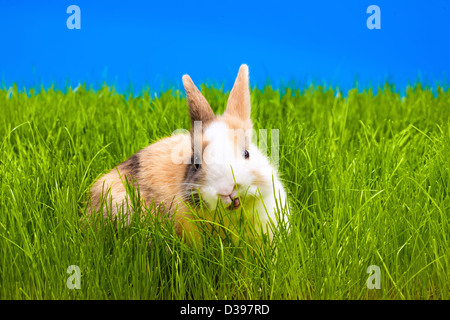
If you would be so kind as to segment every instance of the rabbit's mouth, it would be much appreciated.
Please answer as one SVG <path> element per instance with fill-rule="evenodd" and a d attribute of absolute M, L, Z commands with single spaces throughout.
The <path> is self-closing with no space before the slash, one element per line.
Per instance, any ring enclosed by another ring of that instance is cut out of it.
<path fill-rule="evenodd" d="M 232 200 L 232 201 L 228 207 L 226 208 L 230 210 L 235 210 L 239 208 L 241 204 L 240 205 L 240 201 L 238 197 L 237 197 L 233 199 Z"/>
<path fill-rule="evenodd" d="M 224 207 L 229 210 L 234 210 L 238 209 L 241 205 L 239 198 L 237 196 L 233 197 L 230 195 L 225 196 L 223 195 L 219 195 L 223 204 L 224 204 Z"/>

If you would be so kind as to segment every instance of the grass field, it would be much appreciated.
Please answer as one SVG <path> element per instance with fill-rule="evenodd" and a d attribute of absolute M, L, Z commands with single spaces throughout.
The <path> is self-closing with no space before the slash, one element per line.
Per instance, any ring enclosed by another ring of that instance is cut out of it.
<path fill-rule="evenodd" d="M 94 180 L 142 148 L 180 128 L 189 128 L 190 124 L 184 92 L 169 91 L 156 95 L 145 92 L 137 97 L 119 94 L 107 86 L 95 92 L 81 87 L 63 93 L 52 89 L 26 92 L 11 87 L 0 91 L 0 299 L 450 299 L 450 161 L 450 91 L 442 88 L 431 90 L 417 85 L 400 95 L 389 85 L 376 92 L 351 90 L 344 98 L 331 89 L 314 87 L 304 90 L 263 88 L 252 90 L 252 117 L 256 129 L 279 129 L 280 149 L 280 167 L 291 205 L 291 233 L 281 230 L 275 234 L 273 243 L 242 240 L 235 245 L 226 238 L 204 236 L 205 245 L 200 248 L 187 246 L 176 237 L 168 222 L 152 223 L 147 220 L 133 220 L 130 228 L 116 230 L 111 223 L 99 224 L 95 228 L 82 229 L 80 223 L 87 191 Z M 221 90 L 203 86 L 202 91 L 216 113 L 224 111 L 228 94 Z M 81 289 L 68 290 L 66 282 L 70 275 L 66 269 L 72 265 L 79 266 L 81 273 Z M 372 265 L 380 266 L 381 289 L 369 289 L 367 268 Z M 151 249 L 147 243 L 150 236 L 154 245 Z"/>

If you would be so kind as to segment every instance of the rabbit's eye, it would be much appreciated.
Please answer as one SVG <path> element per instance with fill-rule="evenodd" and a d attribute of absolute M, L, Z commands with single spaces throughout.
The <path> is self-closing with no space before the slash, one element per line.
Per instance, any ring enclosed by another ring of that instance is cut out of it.
<path fill-rule="evenodd" d="M 243 155 L 245 159 L 249 159 L 249 154 L 248 150 L 244 150 Z"/>
<path fill-rule="evenodd" d="M 194 167 L 197 171 L 198 170 L 201 168 L 201 164 L 199 160 L 199 157 L 195 156 L 193 160 L 195 161 L 193 161 Z"/>

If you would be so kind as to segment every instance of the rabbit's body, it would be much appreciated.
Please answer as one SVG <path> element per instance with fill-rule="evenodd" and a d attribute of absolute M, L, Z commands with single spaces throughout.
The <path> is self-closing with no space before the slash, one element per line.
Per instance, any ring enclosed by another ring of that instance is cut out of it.
<path fill-rule="evenodd" d="M 106 202 L 103 212 L 106 219 L 107 211 L 106 206 L 111 202 L 111 212 L 113 216 L 117 216 L 118 211 L 124 210 L 125 215 L 132 208 L 123 205 L 130 202 L 125 186 L 125 179 L 127 179 L 130 185 L 135 185 L 139 186 L 139 193 L 143 201 L 146 205 L 150 205 L 151 203 L 164 205 L 164 209 L 170 217 L 176 209 L 181 213 L 188 211 L 183 202 L 179 201 L 182 195 L 186 194 L 184 190 L 183 183 L 184 175 L 187 165 L 183 163 L 175 164 L 171 163 L 171 153 L 173 149 L 181 144 L 190 148 L 190 135 L 185 134 L 165 138 L 148 146 L 137 153 L 97 180 L 91 189 L 92 206 L 96 209 L 100 208 L 102 199 Z M 186 154 L 187 158 L 191 156 Z M 183 197 L 185 201 L 187 197 Z"/>
<path fill-rule="evenodd" d="M 98 180 L 91 189 L 91 209 L 99 210 L 103 199 L 107 203 L 111 203 L 113 216 L 117 215 L 119 210 L 129 213 L 130 207 L 126 206 L 128 195 L 124 184 L 125 176 L 131 183 L 137 183 L 142 202 L 148 205 L 152 203 L 163 206 L 167 215 L 172 218 L 174 214 L 176 230 L 178 234 L 193 232 L 191 207 L 195 207 L 199 197 L 214 212 L 219 201 L 230 210 L 241 211 L 241 204 L 247 212 L 257 212 L 263 228 L 272 234 L 266 227 L 267 221 L 277 222 L 275 211 L 287 207 L 286 193 L 275 170 L 270 164 L 268 160 L 251 141 L 252 125 L 250 118 L 250 97 L 248 83 L 248 68 L 244 64 L 240 69 L 238 76 L 229 98 L 226 111 L 222 116 L 215 116 L 206 100 L 187 76 L 182 77 L 187 95 L 192 127 L 190 133 L 178 134 L 163 139 L 141 150 Z M 106 218 L 106 208 L 102 210 Z"/>

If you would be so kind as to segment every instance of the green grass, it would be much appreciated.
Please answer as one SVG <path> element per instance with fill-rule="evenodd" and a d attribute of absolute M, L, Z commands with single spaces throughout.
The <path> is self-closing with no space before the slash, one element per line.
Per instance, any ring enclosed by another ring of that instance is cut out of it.
<path fill-rule="evenodd" d="M 280 147 L 280 167 L 292 207 L 291 232 L 276 232 L 273 243 L 242 240 L 235 245 L 227 238 L 204 236 L 205 244 L 200 248 L 187 246 L 176 237 L 168 221 L 133 220 L 130 228 L 116 230 L 112 223 L 96 225 L 83 230 L 80 222 L 87 191 L 95 179 L 142 148 L 180 128 L 189 128 L 190 122 L 184 95 L 179 91 L 167 91 L 156 96 L 144 93 L 138 97 L 122 95 L 107 87 L 95 92 L 82 87 L 62 93 L 51 89 L 25 92 L 12 88 L 0 91 L 0 299 L 450 299 L 450 234 L 449 223 L 450 201 L 450 91 L 442 88 L 430 90 L 417 85 L 406 90 L 404 99 L 390 86 L 382 87 L 375 96 L 371 90 L 360 92 L 352 89 L 344 99 L 331 89 L 315 87 L 302 91 L 291 89 L 273 90 L 269 87 L 252 90 L 252 116 L 256 129 L 279 129 Z M 223 112 L 228 94 L 216 89 L 202 86 L 202 91 L 216 112 Z M 81 290 L 69 290 L 66 285 L 69 265 L 79 265 L 81 274 Z M 381 268 L 381 289 L 367 289 L 367 270 L 371 264 Z M 150 237 L 154 246 L 147 245 Z"/>

